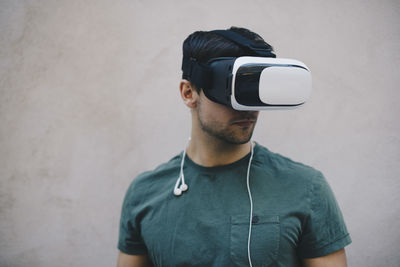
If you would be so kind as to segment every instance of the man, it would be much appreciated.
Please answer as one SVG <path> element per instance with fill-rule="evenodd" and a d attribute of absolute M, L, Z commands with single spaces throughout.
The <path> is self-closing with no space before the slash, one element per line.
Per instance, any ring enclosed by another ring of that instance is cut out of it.
<path fill-rule="evenodd" d="M 180 86 L 180 93 L 184 103 L 191 110 L 192 122 L 191 138 L 184 152 L 152 171 L 141 174 L 132 183 L 126 194 L 122 210 L 118 248 L 120 252 L 118 260 L 118 267 L 151 266 L 320 266 L 346 267 L 346 257 L 344 249 L 351 241 L 338 206 L 329 185 L 319 171 L 272 152 L 258 144 L 250 142 L 259 111 L 239 111 L 209 99 L 202 88 L 194 83 L 191 76 L 184 72 Z M 212 58 L 223 57 L 255 56 L 233 42 L 213 32 L 195 32 L 184 41 L 183 50 L 184 58 L 192 58 L 203 65 Z M 233 27 L 228 30 L 261 44 L 268 50 L 273 50 L 260 36 L 246 29 Z"/>

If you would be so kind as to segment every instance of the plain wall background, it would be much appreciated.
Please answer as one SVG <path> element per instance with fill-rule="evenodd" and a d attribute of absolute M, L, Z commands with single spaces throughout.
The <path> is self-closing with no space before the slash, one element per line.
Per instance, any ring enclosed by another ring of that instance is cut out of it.
<path fill-rule="evenodd" d="M 196 1 L 106 0 L 30 1 L 0 0 L 0 266 L 105 266 L 114 266 L 118 252 L 116 248 L 121 204 L 128 185 L 138 173 L 155 167 L 181 151 L 190 132 L 190 117 L 178 94 L 182 42 L 192 31 L 244 26 L 258 33 L 274 46 L 278 56 L 300 59 L 309 66 L 313 75 L 313 93 L 309 102 L 300 109 L 289 111 L 264 111 L 260 116 L 253 139 L 272 150 L 321 170 L 331 184 L 345 217 L 353 242 L 347 249 L 349 266 L 378 267 L 399 267 L 400 224 L 399 172 L 400 150 L 399 100 L 400 64 L 400 5 L 398 1 L 341 0 L 337 1 L 306 0 L 300 1 L 225 1 L 208 0 Z"/>

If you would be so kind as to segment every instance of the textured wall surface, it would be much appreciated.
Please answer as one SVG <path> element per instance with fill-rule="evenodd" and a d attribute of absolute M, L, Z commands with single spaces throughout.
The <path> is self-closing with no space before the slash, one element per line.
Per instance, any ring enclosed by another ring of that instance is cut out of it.
<path fill-rule="evenodd" d="M 276 48 L 278 56 L 303 60 L 312 69 L 314 90 L 311 100 L 301 109 L 287 111 L 264 111 L 260 116 L 254 139 L 272 150 L 320 169 L 328 179 L 342 208 L 353 242 L 347 249 L 349 266 L 378 267 L 399 267 L 400 219 L 399 177 L 400 145 L 399 103 L 400 63 L 400 5 L 398 1 L 321 1 L 317 0 L 289 1 L 225 1 L 205 0 L 201 1 L 103 0 L 34 1 L 2 0 L 0 4 L 0 266 L 49 266 L 114 266 L 118 252 L 116 248 L 120 210 L 124 194 L 130 182 L 138 173 L 152 168 L 181 151 L 190 132 L 190 113 L 179 100 L 178 87 L 180 77 L 181 45 L 184 38 L 193 31 L 228 27 L 232 25 L 247 27 L 257 32 Z"/>

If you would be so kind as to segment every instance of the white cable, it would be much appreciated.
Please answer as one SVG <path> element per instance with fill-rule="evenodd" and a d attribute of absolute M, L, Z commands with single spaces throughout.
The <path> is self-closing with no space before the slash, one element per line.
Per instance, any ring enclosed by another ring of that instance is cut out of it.
<path fill-rule="evenodd" d="M 186 150 L 191 138 L 189 137 L 187 146 L 185 148 L 183 152 L 180 168 L 180 173 L 175 185 L 174 190 L 173 192 L 175 196 L 179 196 L 183 194 L 181 193 L 185 191 L 189 188 L 188 187 L 184 180 L 184 174 L 183 170 L 184 162 L 186 155 Z M 181 181 L 182 183 L 178 188 L 178 186 Z"/>
<path fill-rule="evenodd" d="M 250 219 L 249 226 L 248 243 L 247 247 L 249 266 L 252 267 L 251 257 L 250 252 L 250 246 L 251 236 L 252 226 L 253 208 L 253 202 L 249 184 L 249 177 L 251 164 L 254 152 L 253 147 L 253 143 L 251 143 L 251 155 L 249 161 L 247 172 L 247 187 L 250 203 Z"/>
<path fill-rule="evenodd" d="M 251 149 L 251 153 L 248 165 L 247 172 L 247 176 L 246 180 L 247 184 L 247 188 L 250 202 L 250 211 L 249 230 L 248 239 L 247 250 L 248 256 L 249 266 L 252 267 L 252 264 L 250 250 L 251 236 L 252 228 L 253 206 L 253 202 L 249 183 L 250 169 L 253 157 L 254 151 L 254 147 L 252 142 L 250 142 Z M 186 147 L 183 152 L 180 169 L 180 173 L 175 185 L 174 190 L 174 195 L 177 196 L 183 195 L 182 194 L 184 190 L 185 192 L 188 188 L 187 184 L 185 184 L 184 180 L 184 176 L 183 167 L 186 154 Z M 183 181 L 182 182 L 181 186 L 177 187 L 181 181 Z M 189 137 L 188 143 L 190 142 L 190 138 Z"/>

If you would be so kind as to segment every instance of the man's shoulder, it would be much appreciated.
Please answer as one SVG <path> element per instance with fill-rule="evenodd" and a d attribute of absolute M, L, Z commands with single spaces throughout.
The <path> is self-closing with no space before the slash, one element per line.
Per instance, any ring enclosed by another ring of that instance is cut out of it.
<path fill-rule="evenodd" d="M 152 170 L 148 170 L 141 173 L 136 176 L 133 180 L 128 190 L 130 191 L 134 189 L 137 191 L 139 187 L 146 187 L 150 185 L 155 184 L 155 182 L 159 183 L 161 181 L 173 176 L 175 177 L 179 167 L 180 166 L 181 154 L 178 154 L 166 162 L 160 164 Z"/>
<path fill-rule="evenodd" d="M 313 180 L 319 177 L 323 176 L 321 172 L 313 167 L 309 165 L 303 163 L 292 159 L 279 153 L 273 152 L 267 148 L 261 145 L 257 144 L 258 149 L 258 153 L 257 162 L 262 168 L 266 169 L 270 172 L 272 172 L 276 175 L 281 176 L 287 179 L 291 178 Z"/>

